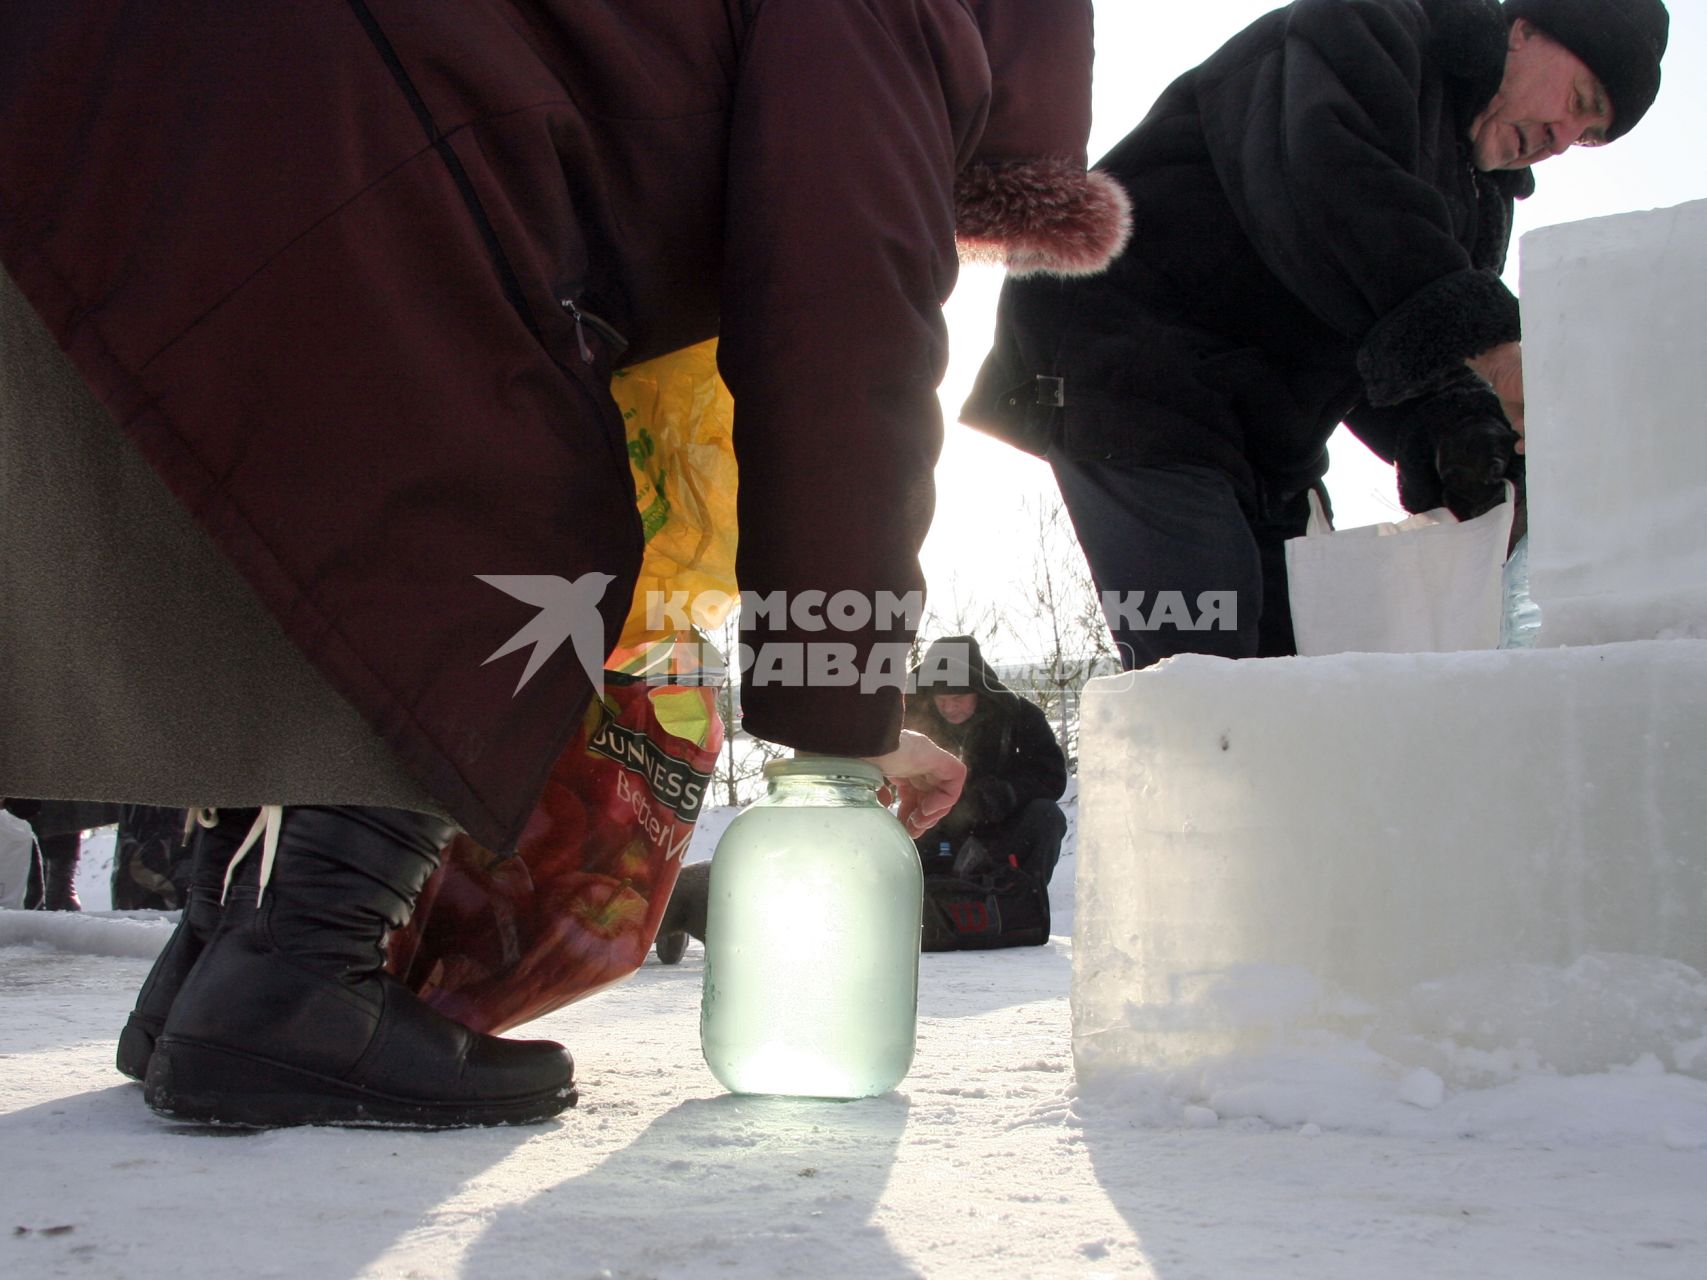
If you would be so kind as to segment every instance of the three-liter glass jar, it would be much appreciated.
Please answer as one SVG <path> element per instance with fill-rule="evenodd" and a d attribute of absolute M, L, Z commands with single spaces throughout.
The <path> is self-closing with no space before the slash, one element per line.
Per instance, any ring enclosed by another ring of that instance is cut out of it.
<path fill-rule="evenodd" d="M 802 756 L 766 764 L 767 793 L 733 820 L 717 846 L 710 874 L 701 1019 L 702 1052 L 715 1078 L 733 1092 L 852 1099 L 887 1092 L 904 1078 L 914 1056 L 923 882 L 920 859 L 905 829 L 878 797 L 885 780 L 877 767 L 852 758 Z"/>

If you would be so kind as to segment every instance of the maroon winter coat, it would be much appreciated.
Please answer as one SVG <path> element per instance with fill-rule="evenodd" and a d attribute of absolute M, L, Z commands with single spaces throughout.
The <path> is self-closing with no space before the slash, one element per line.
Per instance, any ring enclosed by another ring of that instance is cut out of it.
<path fill-rule="evenodd" d="M 1042 266 L 1097 267 L 1116 247 L 1102 188 L 1081 185 L 1089 116 L 1090 0 L 217 0 L 9 0 L 0 11 L 0 257 L 96 393 L 305 651 L 474 837 L 504 848 L 520 829 L 589 692 L 569 644 L 517 691 L 528 651 L 486 662 L 535 612 L 476 575 L 616 575 L 601 604 L 609 643 L 625 613 L 641 548 L 621 425 L 607 391 L 611 370 L 719 334 L 722 371 L 736 398 L 743 589 L 905 592 L 920 585 L 916 554 L 930 521 L 946 338 L 938 307 L 956 279 L 956 174 L 995 224 L 962 210 L 962 225 L 1011 243 L 1011 213 L 1034 218 Z M 768 688 L 747 690 L 746 727 L 797 748 L 865 755 L 891 747 L 901 714 L 895 691 Z M 1044 158 L 1066 161 L 1068 207 L 1011 198 L 1037 170 L 982 165 Z"/>

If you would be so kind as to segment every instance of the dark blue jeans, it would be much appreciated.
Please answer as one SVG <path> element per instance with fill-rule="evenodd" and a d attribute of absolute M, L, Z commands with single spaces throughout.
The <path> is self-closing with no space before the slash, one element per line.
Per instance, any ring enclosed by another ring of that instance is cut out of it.
<path fill-rule="evenodd" d="M 1284 541 L 1303 534 L 1308 520 L 1307 492 L 1265 498 L 1257 515 L 1242 507 L 1230 478 L 1214 468 L 1184 465 L 1138 466 L 1110 461 L 1071 459 L 1052 453 L 1049 460 L 1099 593 L 1124 668 L 1141 668 L 1179 653 L 1200 653 L 1235 658 L 1295 654 L 1286 584 Z"/>

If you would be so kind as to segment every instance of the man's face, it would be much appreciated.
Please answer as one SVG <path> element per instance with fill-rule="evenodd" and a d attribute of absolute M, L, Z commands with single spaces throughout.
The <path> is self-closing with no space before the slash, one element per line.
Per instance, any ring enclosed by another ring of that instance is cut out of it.
<path fill-rule="evenodd" d="M 1604 140 L 1613 118 L 1610 103 L 1599 80 L 1574 53 L 1522 18 L 1511 25 L 1504 75 L 1498 92 L 1471 126 L 1475 166 L 1482 171 L 1526 168 L 1575 144 L 1597 145 Z"/>
<path fill-rule="evenodd" d="M 961 724 L 969 720 L 976 711 L 978 698 L 976 693 L 969 692 L 957 694 L 937 694 L 932 696 L 937 711 L 947 723 L 955 725 Z"/>

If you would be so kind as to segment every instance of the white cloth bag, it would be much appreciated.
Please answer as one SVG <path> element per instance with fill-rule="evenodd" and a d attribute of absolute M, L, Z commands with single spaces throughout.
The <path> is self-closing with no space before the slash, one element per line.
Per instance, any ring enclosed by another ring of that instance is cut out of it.
<path fill-rule="evenodd" d="M 0 810 L 0 908 L 22 908 L 26 896 L 29 871 L 35 855 L 35 834 L 30 824 L 6 810 Z"/>
<path fill-rule="evenodd" d="M 1347 652 L 1408 653 L 1498 648 L 1504 605 L 1502 575 L 1515 509 L 1515 491 L 1508 481 L 1505 501 L 1482 516 L 1461 523 L 1444 507 L 1403 520 L 1337 531 L 1330 527 L 1314 489 L 1310 492 L 1311 518 L 1306 536 L 1287 540 L 1285 549 L 1292 617 L 1299 655 L 1316 656 Z"/>

